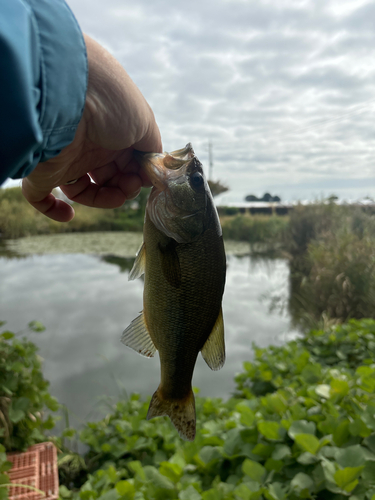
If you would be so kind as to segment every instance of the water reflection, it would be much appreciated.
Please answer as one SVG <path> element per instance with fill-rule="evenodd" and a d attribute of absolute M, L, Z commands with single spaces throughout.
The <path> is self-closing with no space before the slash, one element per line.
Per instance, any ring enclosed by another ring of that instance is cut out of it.
<path fill-rule="evenodd" d="M 0 258 L 0 319 L 7 320 L 7 328 L 13 331 L 23 330 L 29 321 L 37 319 L 48 328 L 43 334 L 32 333 L 29 338 L 40 347 L 40 353 L 44 360 L 44 374 L 51 383 L 51 391 L 61 402 L 66 404 L 72 416 L 71 423 L 75 425 L 84 420 L 100 417 L 103 397 L 117 397 L 126 392 L 140 392 L 143 396 L 151 395 L 156 388 L 159 378 L 159 361 L 157 356 L 152 359 L 141 357 L 121 344 L 119 339 L 123 330 L 142 309 L 143 281 L 139 280 L 128 282 L 127 275 L 133 264 L 133 259 L 74 254 L 58 255 L 34 255 L 21 260 Z M 233 377 L 242 367 L 242 362 L 252 357 L 252 341 L 262 346 L 284 342 L 297 333 L 290 330 L 289 315 L 269 312 L 269 300 L 263 297 L 274 294 L 287 297 L 289 272 L 287 262 L 282 259 L 257 259 L 229 256 L 227 282 L 223 302 L 227 352 L 227 362 L 220 372 L 212 372 L 199 355 L 193 381 L 201 390 L 201 395 L 227 397 L 234 391 Z"/>
<path fill-rule="evenodd" d="M 121 257 L 114 255 L 107 255 L 105 256 L 101 256 L 101 260 L 109 264 L 113 264 L 118 266 L 121 273 L 122 272 L 130 272 L 133 266 L 135 259 L 136 258 L 129 258 Z"/>

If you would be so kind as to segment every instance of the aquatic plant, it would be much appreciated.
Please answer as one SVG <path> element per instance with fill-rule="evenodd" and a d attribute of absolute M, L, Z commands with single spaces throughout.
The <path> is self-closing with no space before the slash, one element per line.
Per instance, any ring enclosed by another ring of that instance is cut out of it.
<path fill-rule="evenodd" d="M 86 500 L 99 498 L 144 500 L 163 499 L 231 500 L 252 499 L 281 500 L 307 498 L 322 500 L 372 500 L 375 493 L 375 419 L 375 368 L 372 357 L 375 334 L 375 321 L 364 320 L 324 332 L 313 332 L 304 339 L 299 339 L 283 346 L 259 350 L 253 363 L 245 363 L 243 372 L 236 379 L 238 393 L 243 398 L 232 398 L 225 402 L 219 399 L 197 397 L 198 432 L 194 443 L 182 442 L 166 418 L 150 421 L 145 420 L 148 404 L 134 394 L 128 401 L 119 401 L 105 419 L 87 425 L 79 437 L 89 448 L 86 458 L 89 473 L 87 479 L 77 492 L 66 487 L 60 489 L 61 497 Z M 254 379 L 273 385 L 272 390 L 254 391 Z M 349 356 L 352 349 L 357 349 L 358 357 Z"/>
<path fill-rule="evenodd" d="M 124 401 L 118 401 L 104 419 L 87 424 L 81 432 L 66 427 L 63 438 L 79 439 L 88 449 L 84 456 L 67 452 L 59 457 L 60 479 L 60 497 L 75 500 L 105 499 L 110 500 L 287 500 L 307 499 L 324 500 L 373 500 L 375 495 L 375 368 L 373 356 L 375 345 L 375 320 L 352 320 L 347 324 L 331 328 L 326 331 L 313 331 L 281 347 L 255 348 L 255 360 L 244 364 L 244 371 L 236 377 L 237 396 L 225 402 L 219 399 L 197 397 L 198 432 L 194 442 L 183 442 L 166 418 L 146 420 L 148 401 L 142 401 L 137 394 Z M 25 357 L 26 365 L 30 368 L 29 358 L 35 361 L 35 346 L 25 340 L 20 341 L 9 332 L 2 332 L 0 346 L 4 349 L 4 342 Z M 5 447 L 0 443 L 0 498 L 7 499 L 7 472 L 10 464 L 6 462 Z M 30 369 L 18 371 L 17 360 L 12 360 L 12 366 L 18 376 L 18 387 L 25 388 L 30 381 Z M 39 391 L 28 393 L 30 401 L 37 395 L 45 397 L 47 389 L 44 382 Z M 40 363 L 34 362 L 35 372 L 40 375 Z M 34 323 L 31 328 L 40 329 L 40 324 Z M 26 412 L 20 408 L 23 418 L 27 418 Z M 13 427 L 12 434 L 19 432 Z"/>

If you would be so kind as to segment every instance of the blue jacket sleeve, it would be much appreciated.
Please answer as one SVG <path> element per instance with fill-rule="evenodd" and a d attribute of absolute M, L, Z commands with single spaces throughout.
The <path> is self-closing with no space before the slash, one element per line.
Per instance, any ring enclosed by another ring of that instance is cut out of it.
<path fill-rule="evenodd" d="M 84 39 L 76 20 L 64 0 L 0 0 L 0 185 L 7 177 L 18 178 L 27 176 L 40 161 L 45 161 L 55 156 L 72 141 L 83 112 L 87 83 L 88 66 Z"/>

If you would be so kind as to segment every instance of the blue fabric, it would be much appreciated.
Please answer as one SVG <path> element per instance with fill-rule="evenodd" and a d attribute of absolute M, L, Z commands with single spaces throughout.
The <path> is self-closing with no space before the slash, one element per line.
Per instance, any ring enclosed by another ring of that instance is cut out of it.
<path fill-rule="evenodd" d="M 18 178 L 27 176 L 36 166 L 38 162 L 47 160 L 59 154 L 62 149 L 72 142 L 83 111 L 87 86 L 88 66 L 84 39 L 76 20 L 64 0 L 0 0 L 0 185 L 7 177 Z"/>

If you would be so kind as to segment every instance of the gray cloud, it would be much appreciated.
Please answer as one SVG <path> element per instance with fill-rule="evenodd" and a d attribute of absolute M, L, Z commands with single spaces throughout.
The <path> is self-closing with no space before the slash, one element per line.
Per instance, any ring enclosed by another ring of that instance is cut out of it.
<path fill-rule="evenodd" d="M 84 31 L 108 48 L 120 61 L 140 88 L 153 108 L 161 130 L 165 149 L 173 150 L 191 141 L 202 161 L 207 163 L 209 139 L 214 145 L 214 176 L 229 185 L 234 199 L 256 188 L 261 192 L 268 191 L 271 185 L 283 197 L 299 198 L 299 189 L 307 185 L 317 194 L 336 189 L 327 179 L 336 180 L 337 192 L 358 195 L 375 193 L 373 183 L 356 184 L 355 179 L 372 179 L 374 174 L 375 42 L 375 7 L 374 2 L 326 0 L 290 0 L 249 2 L 245 0 L 174 2 L 164 0 L 131 2 L 127 0 L 68 0 Z"/>

